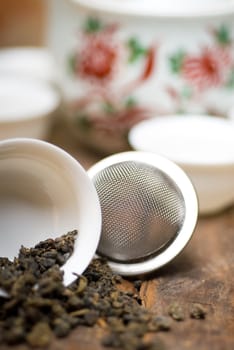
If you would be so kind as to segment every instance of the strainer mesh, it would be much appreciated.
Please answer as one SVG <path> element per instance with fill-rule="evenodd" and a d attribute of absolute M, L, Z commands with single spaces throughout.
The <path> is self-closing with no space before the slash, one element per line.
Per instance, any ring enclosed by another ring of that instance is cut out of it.
<path fill-rule="evenodd" d="M 93 181 L 99 197 L 101 205 L 103 221 L 101 238 L 98 249 L 99 254 L 105 256 L 110 260 L 122 262 L 138 261 L 151 256 L 163 248 L 176 237 L 180 230 L 184 220 L 185 214 L 185 204 L 184 199 L 180 190 L 173 180 L 165 173 L 153 166 L 144 163 L 133 161 L 125 161 L 110 166 L 104 169 L 94 176 Z"/>

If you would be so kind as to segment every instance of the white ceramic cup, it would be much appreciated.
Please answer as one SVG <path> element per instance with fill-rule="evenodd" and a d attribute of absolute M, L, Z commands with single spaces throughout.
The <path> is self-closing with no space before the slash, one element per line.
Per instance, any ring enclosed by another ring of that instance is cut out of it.
<path fill-rule="evenodd" d="M 189 115 L 178 116 L 175 115 L 171 116 L 157 117 L 150 120 L 139 123 L 132 128 L 129 134 L 129 142 L 135 150 L 155 152 L 164 156 L 175 162 L 182 167 L 192 180 L 198 196 L 200 214 L 213 214 L 221 210 L 234 203 L 234 183 L 233 179 L 234 173 L 234 123 L 230 120 L 218 117 Z"/>
<path fill-rule="evenodd" d="M 53 56 L 49 50 L 45 47 L 9 47 L 0 49 L 0 74 L 4 73 L 13 74 L 20 77 L 21 76 L 29 77 L 42 80 L 53 85 L 57 83 L 57 77 L 56 62 Z"/>
<path fill-rule="evenodd" d="M 41 240 L 58 237 L 72 230 L 78 230 L 78 236 L 76 240 L 73 254 L 62 268 L 64 272 L 64 283 L 67 285 L 77 278 L 77 275 L 81 274 L 87 266 L 95 253 L 99 240 L 101 229 L 101 212 L 97 193 L 91 181 L 80 163 L 63 150 L 49 143 L 38 140 L 24 138 L 0 141 L 0 223 L 1 227 L 0 250 L 0 256 L 6 256 L 11 259 L 16 256 L 21 245 L 32 247 Z"/>
<path fill-rule="evenodd" d="M 43 139 L 47 138 L 51 126 L 53 113 L 57 110 L 60 102 L 60 97 L 58 92 L 47 83 L 40 80 L 34 79 L 24 76 L 19 76 L 12 74 L 5 73 L 7 74 L 0 73 L 0 140 L 9 138 L 22 137 L 36 138 Z"/>

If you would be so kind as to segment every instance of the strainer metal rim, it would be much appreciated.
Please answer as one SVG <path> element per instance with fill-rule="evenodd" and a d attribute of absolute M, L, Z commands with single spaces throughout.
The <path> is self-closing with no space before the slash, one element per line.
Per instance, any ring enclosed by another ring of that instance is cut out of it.
<path fill-rule="evenodd" d="M 114 272 L 127 276 L 133 276 L 148 273 L 158 269 L 173 260 L 183 250 L 190 240 L 192 236 L 196 226 L 198 214 L 198 201 L 195 189 L 188 175 L 176 164 L 172 161 L 158 154 L 149 152 L 132 151 L 115 154 L 103 159 L 92 166 L 88 171 L 88 176 L 92 179 L 100 172 L 105 169 L 116 164 L 129 161 L 134 161 L 155 167 L 155 168 L 160 170 L 173 180 L 180 190 L 184 200 L 185 206 L 185 215 L 183 224 L 179 233 L 169 246 L 165 247 L 165 250 L 161 251 L 158 255 L 151 257 L 147 260 L 134 263 L 121 263 L 109 261 L 107 262 Z"/>

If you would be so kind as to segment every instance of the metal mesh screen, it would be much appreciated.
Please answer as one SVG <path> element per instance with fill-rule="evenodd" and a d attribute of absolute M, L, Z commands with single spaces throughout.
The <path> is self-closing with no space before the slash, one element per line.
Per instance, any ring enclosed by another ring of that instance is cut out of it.
<path fill-rule="evenodd" d="M 107 167 L 94 176 L 93 181 L 100 199 L 103 219 L 102 234 L 98 249 L 98 254 L 105 256 L 112 261 L 127 262 L 139 261 L 155 254 L 162 249 L 174 239 L 179 232 L 184 220 L 185 214 L 185 205 L 183 197 L 179 188 L 170 177 L 155 167 L 140 162 L 132 161 L 126 161 Z"/>

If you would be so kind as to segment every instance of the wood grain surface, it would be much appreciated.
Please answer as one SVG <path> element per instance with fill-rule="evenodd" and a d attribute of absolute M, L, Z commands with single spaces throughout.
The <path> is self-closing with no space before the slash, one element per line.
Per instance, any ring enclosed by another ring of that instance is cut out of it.
<path fill-rule="evenodd" d="M 182 304 L 185 311 L 185 321 L 178 322 L 173 320 L 171 330 L 167 332 L 162 332 L 147 336 L 158 340 L 158 349 L 171 350 L 234 350 L 234 206 L 217 215 L 199 218 L 195 232 L 192 239 L 181 255 L 168 265 L 145 279 L 141 287 L 140 293 L 144 306 L 159 315 L 165 315 L 168 311 L 168 305 L 176 301 Z M 96 326 L 92 328 L 81 327 L 74 330 L 67 339 L 56 340 L 50 345 L 49 350 L 95 350 L 108 349 L 101 346 L 100 339 L 106 331 Z M 83 149 L 62 132 L 56 132 L 50 137 L 51 141 L 67 150 L 79 160 L 86 169 L 101 157 L 94 155 Z M 189 310 L 192 303 L 199 303 L 205 306 L 207 313 L 205 320 L 190 319 Z M 27 346 L 15 346 L 13 350 L 28 350 Z M 131 281 L 125 281 L 126 288 L 131 288 Z M 0 350 L 13 349 L 0 345 Z"/>

